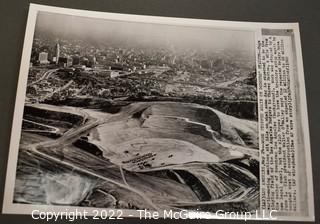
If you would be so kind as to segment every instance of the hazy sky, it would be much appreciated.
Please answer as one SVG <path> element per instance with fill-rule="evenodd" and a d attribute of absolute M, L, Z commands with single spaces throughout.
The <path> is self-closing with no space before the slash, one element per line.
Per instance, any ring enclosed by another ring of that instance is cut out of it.
<path fill-rule="evenodd" d="M 254 33 L 249 31 L 237 31 L 213 29 L 182 26 L 165 25 L 146 23 L 126 22 L 102 19 L 96 19 L 76 16 L 72 16 L 45 12 L 40 12 L 37 17 L 36 30 L 37 33 L 46 32 L 59 36 L 70 37 L 80 37 L 98 41 L 119 41 L 148 46 L 152 45 L 157 46 L 165 45 L 167 46 L 172 44 L 176 47 L 201 49 L 214 50 L 218 49 L 243 50 L 250 52 L 250 55 L 254 56 Z"/>

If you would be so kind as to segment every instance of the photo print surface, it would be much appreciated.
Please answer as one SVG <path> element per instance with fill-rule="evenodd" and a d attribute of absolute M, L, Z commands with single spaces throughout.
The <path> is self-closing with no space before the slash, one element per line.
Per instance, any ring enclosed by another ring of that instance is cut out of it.
<path fill-rule="evenodd" d="M 214 212 L 218 210 L 250 212 L 259 209 L 259 159 L 256 70 L 255 61 L 255 32 L 244 30 L 137 22 L 85 17 L 40 11 L 37 15 L 29 65 L 13 197 L 13 204 L 68 206 L 120 209 L 174 210 L 179 211 L 183 209 Z"/>

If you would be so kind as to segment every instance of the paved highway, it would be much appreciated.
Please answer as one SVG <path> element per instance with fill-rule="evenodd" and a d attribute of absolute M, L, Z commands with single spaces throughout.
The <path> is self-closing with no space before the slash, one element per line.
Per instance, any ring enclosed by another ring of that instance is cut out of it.
<path fill-rule="evenodd" d="M 45 71 L 41 77 L 37 80 L 31 83 L 27 84 L 27 86 L 31 86 L 38 83 L 39 82 L 50 77 L 53 73 L 57 71 L 59 69 L 52 69 Z"/>

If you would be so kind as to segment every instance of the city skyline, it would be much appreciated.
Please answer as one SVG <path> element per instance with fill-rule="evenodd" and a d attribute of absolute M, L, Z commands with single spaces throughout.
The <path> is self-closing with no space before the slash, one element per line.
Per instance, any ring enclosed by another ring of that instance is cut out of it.
<path fill-rule="evenodd" d="M 254 33 L 250 31 L 232 30 L 183 26 L 130 22 L 126 22 L 103 19 L 96 19 L 84 17 L 40 12 L 37 18 L 35 32 L 35 36 L 46 34 L 51 37 L 60 38 L 74 38 L 84 40 L 88 43 L 102 44 L 107 45 L 115 45 L 119 44 L 126 45 L 133 47 L 161 47 L 170 48 L 174 51 L 185 50 L 189 49 L 210 52 L 219 51 L 223 50 L 232 52 L 237 51 L 241 51 L 247 54 L 250 60 L 254 61 Z"/>

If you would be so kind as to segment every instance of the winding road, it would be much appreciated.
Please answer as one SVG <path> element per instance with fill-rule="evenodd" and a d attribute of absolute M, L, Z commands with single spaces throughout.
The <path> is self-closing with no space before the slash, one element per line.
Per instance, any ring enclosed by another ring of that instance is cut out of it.
<path fill-rule="evenodd" d="M 41 77 L 37 80 L 31 83 L 27 84 L 28 87 L 36 84 L 45 79 L 48 79 L 52 74 L 58 70 L 59 69 L 51 69 L 46 71 L 45 71 Z"/>

